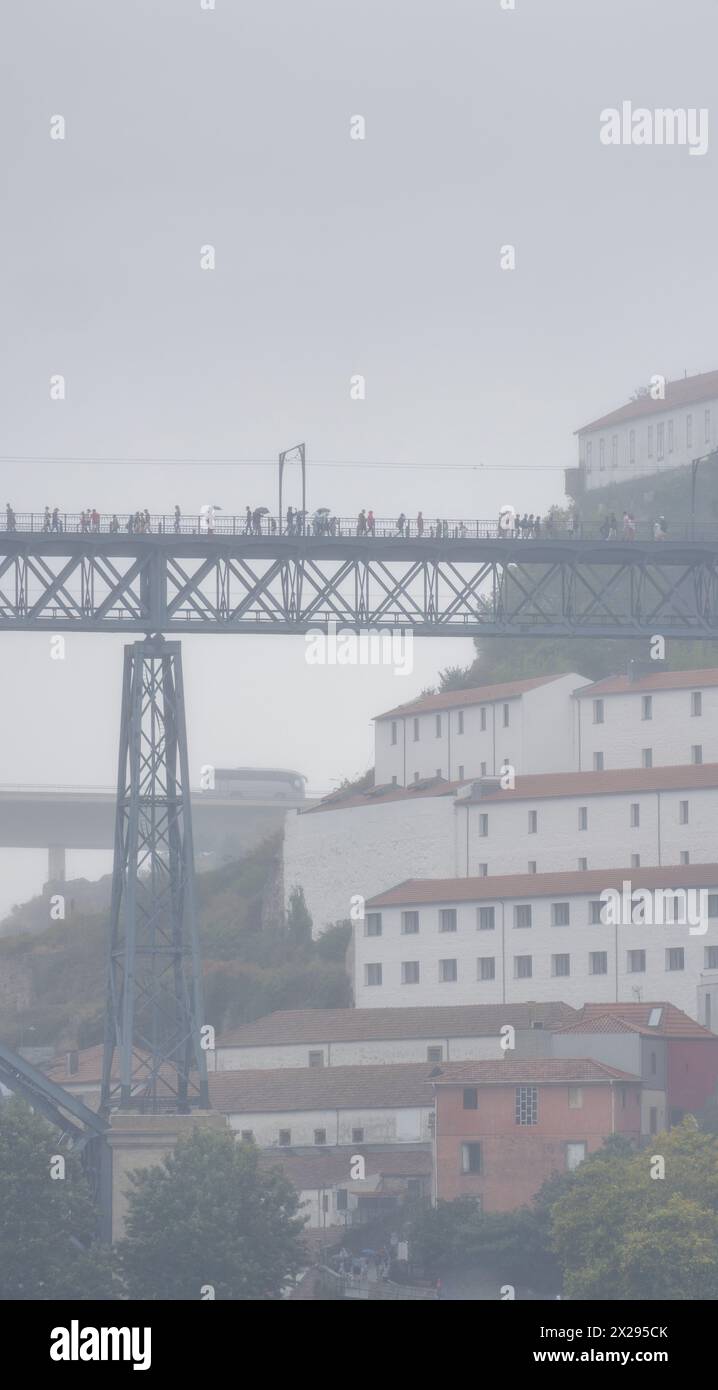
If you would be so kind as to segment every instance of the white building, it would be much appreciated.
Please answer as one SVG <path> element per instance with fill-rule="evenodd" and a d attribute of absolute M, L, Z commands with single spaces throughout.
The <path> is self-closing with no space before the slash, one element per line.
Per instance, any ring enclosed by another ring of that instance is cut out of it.
<path fill-rule="evenodd" d="M 718 1025 L 718 865 L 562 873 L 402 883 L 368 902 L 364 921 L 354 924 L 354 998 L 359 1008 L 454 1003 L 504 1003 L 561 998 L 575 1007 L 592 1003 L 664 999 L 710 1027 Z M 700 934 L 680 914 L 683 904 L 661 903 L 656 890 L 700 890 Z M 619 912 L 612 914 L 600 897 L 608 889 L 624 896 Z M 639 908 L 643 889 L 647 904 Z"/>
<path fill-rule="evenodd" d="M 400 706 L 375 717 L 375 786 L 394 785 L 404 787 L 428 778 L 442 778 L 448 782 L 497 775 L 502 764 L 508 764 L 521 774 L 575 769 L 578 763 L 574 733 L 575 713 L 571 698 L 576 689 L 591 682 L 581 675 L 573 673 L 545 676 L 428 696 Z"/>
<path fill-rule="evenodd" d="M 459 786 L 442 783 L 427 787 L 375 789 L 324 803 L 287 821 L 284 846 L 284 899 L 295 885 L 302 885 L 316 934 L 351 915 L 353 897 L 369 898 L 402 879 L 455 878 L 516 874 L 689 863 L 706 864 L 716 859 L 715 825 L 718 820 L 718 763 L 698 765 L 618 769 L 614 771 L 554 773 L 516 777 L 515 788 L 503 790 L 491 779 Z"/>
<path fill-rule="evenodd" d="M 579 449 L 579 468 L 582 485 L 589 491 L 614 483 L 642 477 L 687 465 L 694 459 L 713 451 L 718 446 L 718 372 L 714 371 L 665 382 L 665 397 L 654 399 L 647 388 L 626 404 L 577 430 Z"/>
<path fill-rule="evenodd" d="M 718 762 L 718 669 L 686 671 L 661 671 L 651 675 L 631 674 L 607 678 L 596 683 L 584 685 L 575 691 L 577 766 L 583 770 L 675 765 Z"/>
<path fill-rule="evenodd" d="M 307 1220 L 305 1230 L 314 1231 L 339 1227 L 343 1229 L 363 1224 L 378 1215 L 385 1218 L 405 1201 L 429 1200 L 432 1193 L 433 1164 L 430 1146 L 422 1148 L 405 1146 L 362 1151 L 366 1175 L 363 1179 L 349 1178 L 352 1153 L 336 1149 L 306 1153 L 275 1152 L 261 1155 L 261 1167 L 280 1167 L 299 1194 L 301 1213 Z"/>
<path fill-rule="evenodd" d="M 509 1023 L 520 1034 L 526 1033 L 525 1051 L 530 1054 L 537 1035 L 546 1029 L 575 1022 L 579 1014 L 565 1003 L 552 1001 L 542 1004 L 437 1006 L 429 1007 L 316 1009 L 274 1012 L 223 1035 L 217 1042 L 215 1053 L 208 1053 L 208 1063 L 218 1070 L 338 1067 L 401 1063 L 440 1062 L 501 1058 L 500 1027 Z"/>
<path fill-rule="evenodd" d="M 432 1136 L 433 1093 L 430 1079 L 432 1064 L 418 1064 L 353 1067 L 265 1069 L 215 1072 L 211 1078 L 210 1091 L 212 1106 L 226 1115 L 233 1131 L 262 1148 L 286 1149 L 300 1147 L 347 1146 L 347 1165 L 352 1146 L 429 1143 Z"/>

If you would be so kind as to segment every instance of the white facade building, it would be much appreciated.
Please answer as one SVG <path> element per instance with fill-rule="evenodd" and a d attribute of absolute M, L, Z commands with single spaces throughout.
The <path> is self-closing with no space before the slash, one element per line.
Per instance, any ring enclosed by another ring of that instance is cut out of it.
<path fill-rule="evenodd" d="M 402 879 L 453 878 L 689 863 L 705 864 L 717 859 L 715 826 L 718 821 L 718 763 L 692 766 L 619 769 L 615 771 L 547 774 L 517 778 L 514 789 L 501 790 L 494 781 L 413 791 L 399 788 L 353 795 L 333 805 L 329 802 L 287 820 L 284 847 L 284 889 L 286 900 L 295 884 L 302 885 L 316 935 L 332 923 L 350 918 L 353 898 L 361 894 L 366 900 Z"/>
<path fill-rule="evenodd" d="M 612 483 L 623 482 L 687 465 L 694 459 L 715 450 L 718 444 L 718 371 L 665 382 L 664 396 L 654 399 L 648 389 L 620 408 L 587 424 L 578 431 L 580 473 L 585 490 L 592 491 Z"/>
<path fill-rule="evenodd" d="M 496 775 L 506 762 L 521 774 L 574 769 L 579 765 L 574 731 L 575 715 L 571 697 L 577 688 L 590 683 L 585 677 L 572 672 L 428 696 L 377 716 L 375 723 L 375 784 L 405 787 L 425 779 L 439 777 L 449 782 Z"/>
<path fill-rule="evenodd" d="M 664 672 L 648 675 L 610 677 L 582 687 L 575 692 L 577 767 L 585 772 L 602 767 L 606 769 L 718 762 L 718 669 Z"/>
<path fill-rule="evenodd" d="M 593 1003 L 664 999 L 709 1027 L 718 1027 L 718 865 L 548 874 L 401 884 L 367 903 L 365 919 L 354 927 L 354 987 L 357 1007 L 445 1004 L 504 1003 L 561 998 L 575 1007 Z M 699 932 L 692 930 L 689 921 L 674 920 L 671 902 L 663 907 L 665 922 L 659 919 L 658 889 L 701 892 Z M 609 889 L 625 896 L 615 921 L 600 896 Z M 637 895 L 648 894 L 648 907 L 632 909 L 630 893 Z"/>

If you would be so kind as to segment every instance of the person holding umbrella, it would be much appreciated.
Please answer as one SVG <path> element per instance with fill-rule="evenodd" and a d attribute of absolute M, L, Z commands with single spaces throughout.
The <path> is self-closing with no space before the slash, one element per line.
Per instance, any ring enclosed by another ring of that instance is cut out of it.
<path fill-rule="evenodd" d="M 260 507 L 255 509 L 252 515 L 252 523 L 254 534 L 258 535 L 262 535 L 262 519 L 264 515 L 268 514 L 269 509 L 266 507 Z"/>

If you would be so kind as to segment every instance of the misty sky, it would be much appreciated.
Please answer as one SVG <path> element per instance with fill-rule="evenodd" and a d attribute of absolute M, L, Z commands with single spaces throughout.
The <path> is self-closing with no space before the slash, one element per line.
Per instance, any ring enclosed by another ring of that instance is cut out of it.
<path fill-rule="evenodd" d="M 0 501 L 23 511 L 50 507 L 195 511 L 208 500 L 231 512 L 276 503 L 276 467 L 269 464 L 176 463 L 180 459 L 270 460 L 297 439 L 308 442 L 310 507 L 492 517 L 504 500 L 540 513 L 563 496 L 563 468 L 575 461 L 574 429 L 622 402 L 655 371 L 670 376 L 718 367 L 713 320 L 717 270 L 714 129 L 704 158 L 683 148 L 605 147 L 599 140 L 600 112 L 629 98 L 635 106 L 712 107 L 718 22 L 714 0 L 521 0 L 512 13 L 495 0 L 221 0 L 204 12 L 198 0 L 42 0 L 0 8 L 0 154 L 4 199 L 0 263 Z M 471 660 L 470 641 L 432 638 L 415 644 L 415 674 L 307 667 L 303 639 L 222 637 L 185 640 L 191 764 L 231 762 L 295 766 L 320 790 L 370 764 L 370 717 L 433 682 L 440 668 Z M 49 637 L 0 634 L 0 783 L 112 784 L 116 771 L 122 639 L 68 636 L 65 663 L 49 660 Z M 0 851 L 0 911 L 43 881 L 44 855 Z M 50 401 L 49 378 L 65 375 L 67 400 Z M 500 247 L 516 245 L 516 271 L 500 270 Z M 200 270 L 200 246 L 216 247 L 216 270 Z M 353 373 L 366 377 L 366 400 L 349 399 Z M 50 140 L 50 117 L 66 118 L 66 140 Z M 350 140 L 350 117 L 366 120 L 366 140 Z M 69 867 L 90 869 L 91 857 L 72 856 Z"/>

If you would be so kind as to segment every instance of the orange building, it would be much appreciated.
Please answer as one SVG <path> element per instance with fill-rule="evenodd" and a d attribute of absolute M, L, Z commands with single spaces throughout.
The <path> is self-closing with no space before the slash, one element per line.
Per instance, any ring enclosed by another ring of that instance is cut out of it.
<path fill-rule="evenodd" d="M 601 1148 L 606 1137 L 620 1133 L 638 1141 L 640 1133 L 640 1078 L 602 1063 L 585 1059 L 508 1059 L 447 1064 L 433 1080 L 436 1099 L 435 1162 L 437 1199 L 450 1201 L 460 1196 L 473 1196 L 486 1212 L 508 1211 L 529 1202 L 549 1176 L 575 1168 L 587 1154 Z"/>

